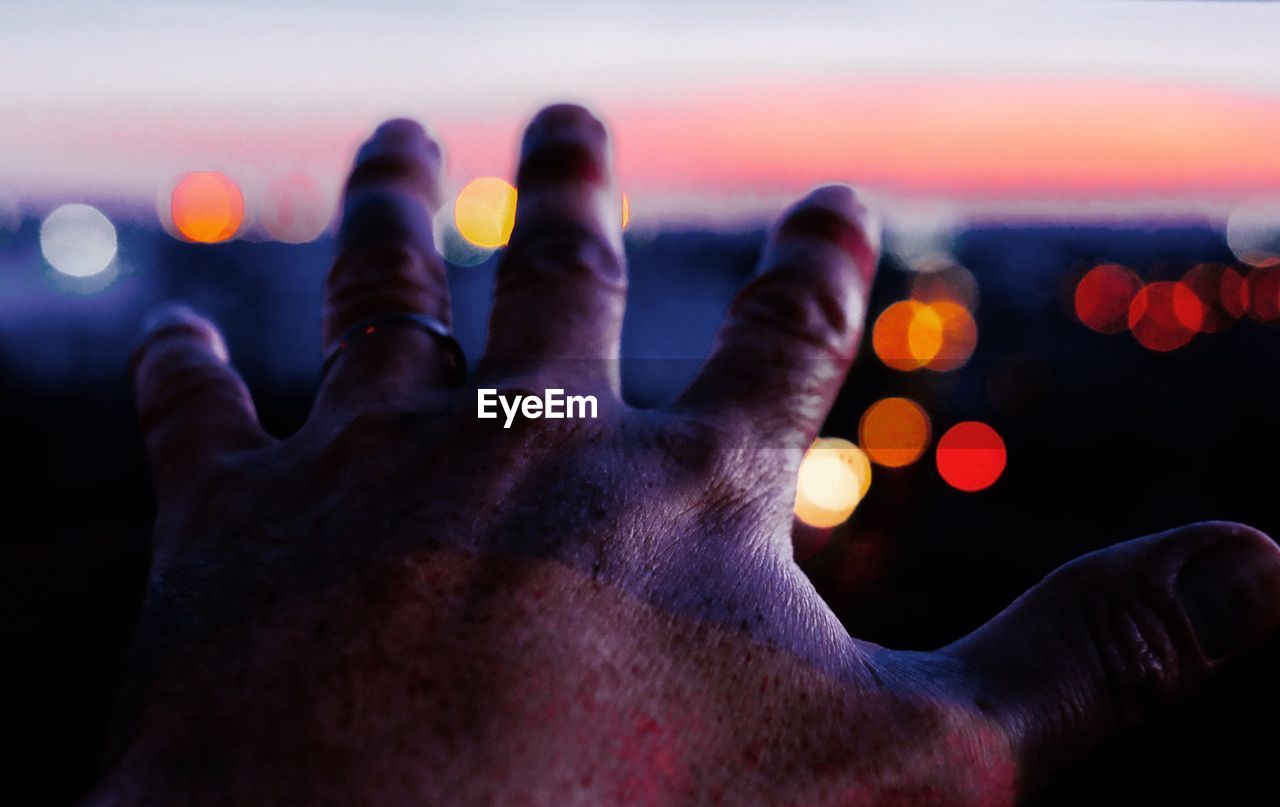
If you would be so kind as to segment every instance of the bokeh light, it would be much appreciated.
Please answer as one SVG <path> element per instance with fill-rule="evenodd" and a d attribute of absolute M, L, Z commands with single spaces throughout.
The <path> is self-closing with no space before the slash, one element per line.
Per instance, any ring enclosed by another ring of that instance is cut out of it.
<path fill-rule="evenodd" d="M 52 211 L 41 224 L 39 235 L 41 251 L 46 261 L 56 270 L 68 276 L 82 278 L 99 274 L 110 266 L 117 253 L 117 236 L 115 228 L 105 215 L 92 206 L 77 203 L 63 205 Z"/>
<path fill-rule="evenodd" d="M 1186 345 L 1201 328 L 1204 318 L 1204 308 L 1195 292 L 1182 282 L 1162 281 L 1146 285 L 1134 297 L 1130 305 L 1128 320 L 1129 328 L 1141 345 L 1153 351 L 1168 352 Z"/>
<path fill-rule="evenodd" d="M 517 196 L 517 190 L 509 183 L 499 178 L 483 177 L 472 181 L 460 191 L 454 203 L 454 223 L 459 234 L 474 246 L 489 249 L 501 247 L 508 242 L 514 225 Z"/>
<path fill-rule="evenodd" d="M 918 312 L 909 331 L 909 342 L 915 355 L 921 360 L 926 368 L 938 372 L 954 370 L 964 365 L 973 354 L 977 341 L 977 328 L 973 317 L 963 305 L 950 300 L 941 300 L 929 303 L 924 311 Z"/>
<path fill-rule="evenodd" d="M 628 195 L 624 192 L 621 196 L 621 228 L 625 230 L 629 225 L 631 213 L 630 208 L 630 203 Z"/>
<path fill-rule="evenodd" d="M 871 483 L 871 465 L 865 453 L 851 442 L 837 438 L 818 438 L 806 453 L 799 468 L 794 513 L 799 520 L 812 527 L 829 528 L 837 526 L 847 520 L 865 496 Z"/>
<path fill-rule="evenodd" d="M 1201 264 L 1194 267 L 1183 276 L 1182 283 L 1195 293 L 1201 304 L 1203 315 L 1199 329 L 1200 333 L 1216 333 L 1226 329 L 1247 310 L 1247 288 L 1243 277 L 1231 267 L 1219 264 Z"/>
<path fill-rule="evenodd" d="M 327 201 L 316 179 L 308 173 L 298 172 L 273 179 L 266 189 L 258 219 L 271 237 L 278 241 L 295 244 L 307 243 L 320 237 L 329 225 L 334 213 L 333 204 Z"/>
<path fill-rule="evenodd" d="M 927 448 L 930 437 L 930 420 L 927 414 L 915 401 L 902 397 L 892 397 L 878 400 L 866 410 L 859 423 L 859 442 L 871 461 L 887 467 L 902 467 L 915 462 Z"/>
<path fill-rule="evenodd" d="M 975 492 L 989 487 L 999 479 L 1007 466 L 1007 451 L 1004 441 L 992 427 L 977 421 L 964 421 L 949 428 L 939 440 L 936 451 L 937 468 L 944 481 L 956 489 L 967 492 Z"/>
<path fill-rule="evenodd" d="M 211 171 L 199 171 L 183 175 L 174 186 L 170 194 L 169 212 L 174 228 L 184 238 L 195 243 L 218 243 L 232 238 L 243 224 L 245 216 L 244 196 L 236 183 L 223 174 Z"/>
<path fill-rule="evenodd" d="M 961 304 L 971 311 L 976 310 L 981 299 L 977 280 L 969 270 L 960 264 L 953 261 L 938 261 L 927 265 L 911 277 L 910 298 L 926 303 L 944 301 L 953 301 Z"/>
<path fill-rule="evenodd" d="M 1280 252 L 1280 199 L 1264 199 L 1251 200 L 1236 207 L 1228 217 L 1225 234 L 1228 245 L 1239 261 L 1252 265 L 1257 265 Z"/>
<path fill-rule="evenodd" d="M 1280 318 L 1280 259 L 1271 259 L 1262 262 L 1250 271 L 1247 277 L 1247 289 L 1245 293 L 1248 314 L 1251 319 L 1260 322 L 1271 322 Z"/>
<path fill-rule="evenodd" d="M 935 209 L 900 216 L 883 231 L 883 251 L 893 256 L 909 271 L 931 271 L 940 263 L 950 262 L 961 227 L 960 220 L 950 211 Z"/>
<path fill-rule="evenodd" d="M 893 369 L 906 372 L 920 369 L 935 355 L 941 341 L 941 322 L 937 315 L 929 311 L 929 305 L 912 299 L 891 304 L 877 318 L 872 331 L 872 342 L 873 350 L 883 363 Z M 918 318 L 927 318 L 927 322 L 915 326 L 915 345 L 912 344 L 913 326 Z"/>
<path fill-rule="evenodd" d="M 1117 264 L 1104 264 L 1095 267 L 1085 274 L 1077 284 L 1074 296 L 1074 307 L 1077 318 L 1090 329 L 1102 334 L 1114 334 L 1127 330 L 1130 307 L 1133 299 L 1142 288 L 1142 282 L 1130 269 Z"/>

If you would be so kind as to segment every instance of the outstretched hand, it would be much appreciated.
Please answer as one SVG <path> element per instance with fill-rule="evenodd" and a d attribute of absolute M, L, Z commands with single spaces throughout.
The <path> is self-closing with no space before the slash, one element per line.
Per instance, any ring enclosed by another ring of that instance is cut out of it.
<path fill-rule="evenodd" d="M 1228 657 L 1280 624 L 1280 552 L 1266 536 L 1239 524 L 1200 524 L 1115 546 L 1064 566 L 971 636 L 932 653 L 889 650 L 851 638 L 793 561 L 790 541 L 796 469 L 842 384 L 858 345 L 879 243 L 874 221 L 848 187 L 823 186 L 792 206 L 771 232 L 756 279 L 737 296 L 704 367 L 675 403 L 653 410 L 630 409 L 619 397 L 618 360 L 626 277 L 606 129 L 587 110 L 567 105 L 545 109 L 530 123 L 521 148 L 515 230 L 499 264 L 486 354 L 463 376 L 451 340 L 396 314 L 413 313 L 450 323 L 445 267 L 433 245 L 430 212 L 440 197 L 441 151 L 415 122 L 386 122 L 360 150 L 346 190 L 337 257 L 327 275 L 323 333 L 332 360 L 308 422 L 286 441 L 267 435 L 213 325 L 180 307 L 159 315 L 134 360 L 137 396 L 158 502 L 152 573 L 106 774 L 93 803 L 676 803 L 1009 804 L 1107 733 L 1194 686 Z M 550 388 L 599 401 L 595 419 L 478 419 L 477 389 L 540 397 Z"/>

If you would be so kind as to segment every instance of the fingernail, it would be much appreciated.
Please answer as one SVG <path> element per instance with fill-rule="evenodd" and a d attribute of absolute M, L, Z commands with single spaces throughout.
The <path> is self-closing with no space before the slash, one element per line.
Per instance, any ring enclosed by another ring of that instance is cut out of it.
<path fill-rule="evenodd" d="M 1237 537 L 1223 537 L 1220 542 L 1190 559 L 1179 573 L 1175 587 L 1177 598 L 1189 618 L 1202 651 L 1210 658 L 1221 658 L 1258 640 L 1280 625 L 1280 552 L 1264 542 Z"/>

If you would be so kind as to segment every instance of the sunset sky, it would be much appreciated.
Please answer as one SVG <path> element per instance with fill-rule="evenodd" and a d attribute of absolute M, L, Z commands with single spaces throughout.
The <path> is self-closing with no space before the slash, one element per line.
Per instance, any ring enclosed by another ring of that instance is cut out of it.
<path fill-rule="evenodd" d="M 408 114 L 428 122 L 446 145 L 453 187 L 481 175 L 510 176 L 519 126 L 541 103 L 561 99 L 588 102 L 605 116 L 615 132 L 619 173 L 638 220 L 702 211 L 711 217 L 773 206 L 776 200 L 825 179 L 851 180 L 896 203 L 1227 206 L 1245 198 L 1280 193 L 1280 70 L 1274 68 L 1280 6 L 1265 3 L 1073 2 L 706 2 L 411 3 L 406 0 L 373 0 L 351 8 L 335 2 L 285 3 L 126 0 L 109 6 L 85 1 L 0 6 L 0 192 L 43 202 L 74 197 L 152 200 L 182 171 L 221 170 L 251 191 L 281 175 L 303 172 L 332 194 L 359 138 L 383 116 Z"/>

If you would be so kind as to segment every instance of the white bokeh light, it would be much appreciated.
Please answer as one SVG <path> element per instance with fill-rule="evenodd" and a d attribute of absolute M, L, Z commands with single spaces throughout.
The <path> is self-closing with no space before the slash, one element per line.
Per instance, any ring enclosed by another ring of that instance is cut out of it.
<path fill-rule="evenodd" d="M 1252 200 L 1236 207 L 1227 219 L 1225 235 L 1229 247 L 1241 262 L 1251 264 L 1267 259 L 1280 251 L 1280 199 L 1271 198 Z"/>
<path fill-rule="evenodd" d="M 107 217 L 94 207 L 78 203 L 59 206 L 45 218 L 40 227 L 40 246 L 45 260 L 57 271 L 72 277 L 89 277 L 100 273 L 110 266 L 117 252 L 116 230 Z"/>

